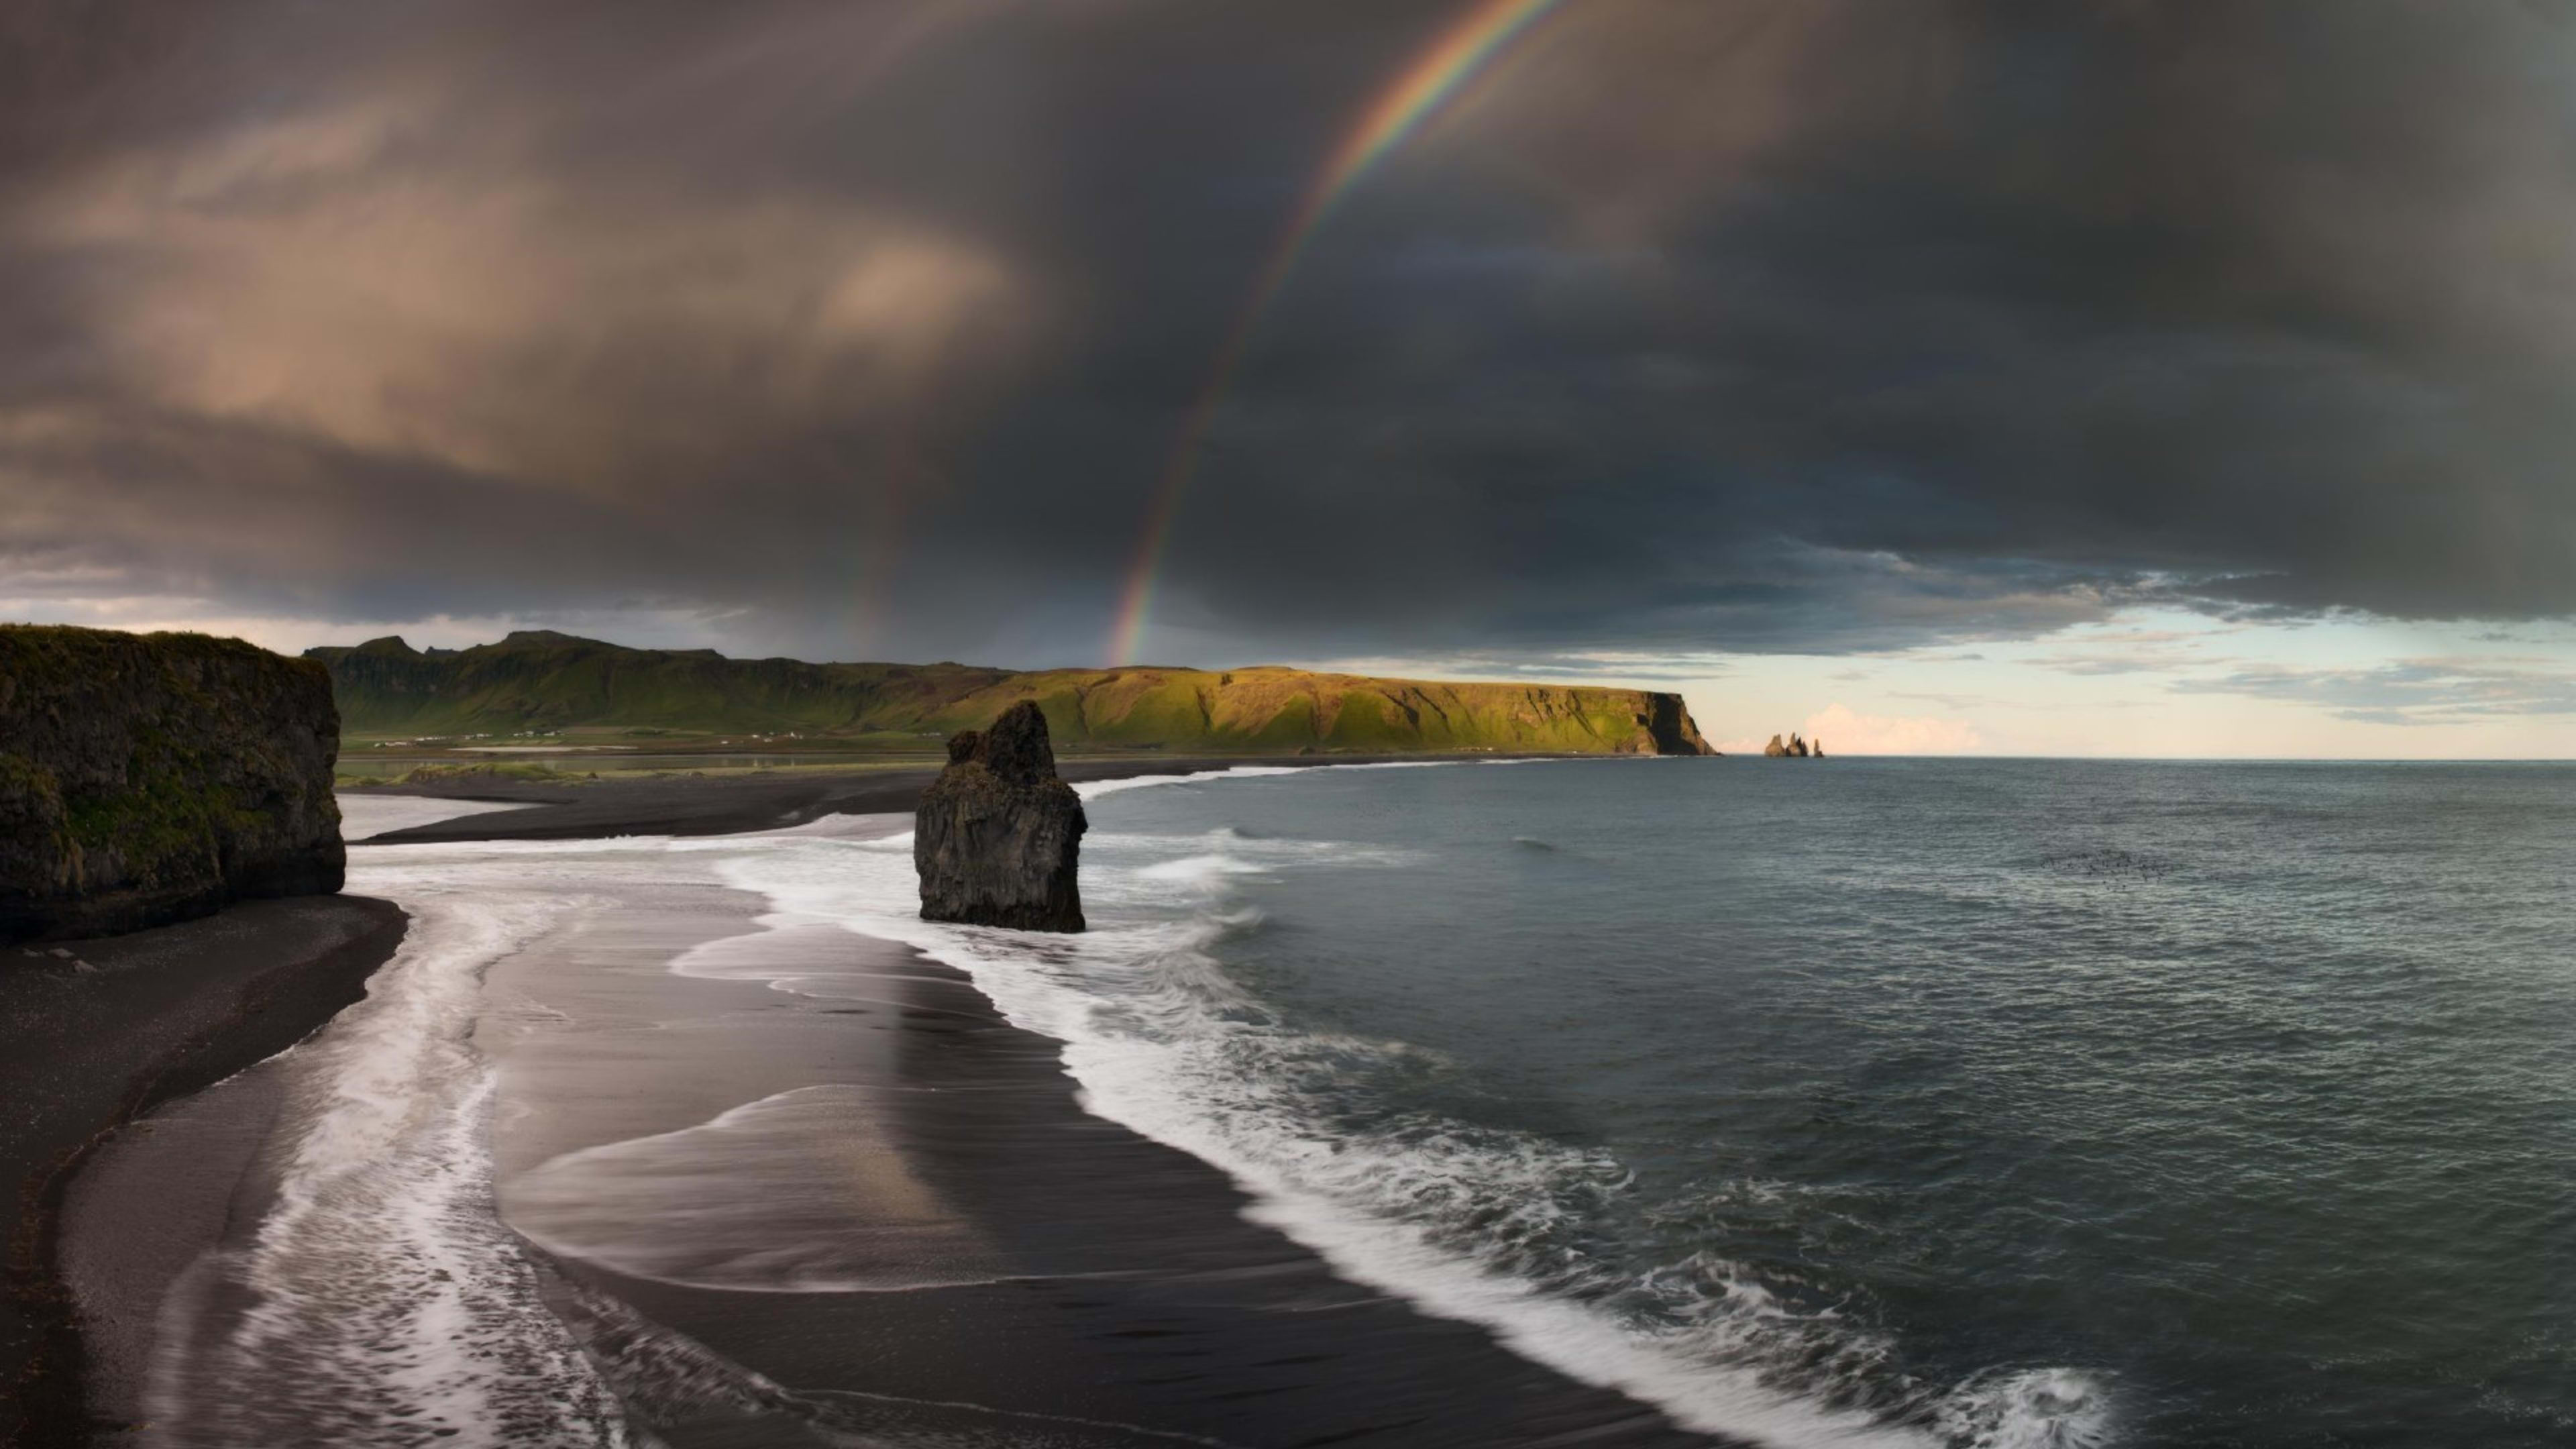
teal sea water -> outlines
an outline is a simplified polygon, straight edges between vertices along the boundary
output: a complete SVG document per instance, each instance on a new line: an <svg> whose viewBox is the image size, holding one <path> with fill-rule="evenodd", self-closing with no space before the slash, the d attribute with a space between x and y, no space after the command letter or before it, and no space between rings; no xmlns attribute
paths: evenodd
<svg viewBox="0 0 2576 1449"><path fill-rule="evenodd" d="M1086 873L1103 936L1070 959L983 940L978 980L1019 1017L1054 1018L1099 1109L1221 1163L1261 1196L1264 1214L1351 1273L1495 1330L1525 1352L1663 1404L1686 1423L1769 1443L2562 1446L2576 1433L2576 768L2508 765L2310 765L1848 760L1667 760L1339 770L1205 780L1096 794Z"/></svg>

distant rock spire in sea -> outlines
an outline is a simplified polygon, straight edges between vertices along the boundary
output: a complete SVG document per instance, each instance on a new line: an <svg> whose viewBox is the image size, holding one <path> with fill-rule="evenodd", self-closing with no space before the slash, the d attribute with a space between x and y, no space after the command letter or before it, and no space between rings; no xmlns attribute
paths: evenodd
<svg viewBox="0 0 2576 1449"><path fill-rule="evenodd" d="M1793 732L1786 737L1785 744L1782 736L1777 734L1771 737L1763 752L1766 757L1822 758L1821 740L1811 743Z"/></svg>

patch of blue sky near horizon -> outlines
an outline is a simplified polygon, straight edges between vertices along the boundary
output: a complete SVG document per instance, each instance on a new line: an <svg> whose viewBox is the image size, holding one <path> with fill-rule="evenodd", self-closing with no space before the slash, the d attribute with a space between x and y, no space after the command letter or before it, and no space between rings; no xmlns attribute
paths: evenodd
<svg viewBox="0 0 2576 1449"><path fill-rule="evenodd" d="M1513 678L1679 690L1707 737L1728 753L1758 752L1772 734L1794 731L1823 740L1830 753L2165 758L2576 759L2576 623L2402 623L2354 615L2304 621L2225 619L2179 610L2138 610L2028 639L1846 655L1653 654L1584 650L1544 656L1376 657L1280 661L1315 668L1440 679Z"/></svg>

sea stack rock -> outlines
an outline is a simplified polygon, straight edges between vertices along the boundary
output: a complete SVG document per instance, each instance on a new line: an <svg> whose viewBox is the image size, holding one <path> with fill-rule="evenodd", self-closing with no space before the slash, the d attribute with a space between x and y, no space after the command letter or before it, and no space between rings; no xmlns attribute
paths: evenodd
<svg viewBox="0 0 2576 1449"><path fill-rule="evenodd" d="M143 635L66 627L0 626L0 941L106 935L210 913L237 899L338 892L346 858L332 786L339 727L329 676L320 665L276 655L239 641L192 634Z"/></svg>
<svg viewBox="0 0 2576 1449"><path fill-rule="evenodd" d="M1778 758L1787 756L1789 752L1780 735L1774 734L1765 747L1763 753L1766 757Z"/></svg>
<svg viewBox="0 0 2576 1449"><path fill-rule="evenodd" d="M916 812L915 858L924 919L1034 930L1078 932L1085 928L1077 880L1079 840L1088 825L1079 797L1057 774L1045 718L1034 703L1025 701L1010 708L986 731L963 731L948 740L949 764L924 794Z"/></svg>

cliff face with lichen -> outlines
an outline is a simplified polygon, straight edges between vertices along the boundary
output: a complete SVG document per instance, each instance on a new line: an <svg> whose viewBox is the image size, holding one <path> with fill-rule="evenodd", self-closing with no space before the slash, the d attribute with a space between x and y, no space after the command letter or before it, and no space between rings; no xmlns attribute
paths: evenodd
<svg viewBox="0 0 2576 1449"><path fill-rule="evenodd" d="M339 726L327 671L241 642L190 634L141 635L64 627L0 626L0 941L109 934L209 913L236 899L337 892L346 866L332 781Z"/></svg>
<svg viewBox="0 0 2576 1449"><path fill-rule="evenodd" d="M1076 792L1057 775L1045 716L1029 703L1008 709L986 730L961 732L948 741L950 764L924 793L916 811L915 856L924 919L1025 929L1076 932L1086 929L1078 892L1078 850L1088 822Z"/></svg>
<svg viewBox="0 0 2576 1449"><path fill-rule="evenodd" d="M816 664L786 659L732 660L710 651L639 650L537 630L465 650L415 650L398 638L307 652L331 670L349 729L377 733L508 733L534 728L630 728L727 733L790 731L909 749L986 722L1023 700L1038 705L1058 746L1210 753L1477 751L1545 753L1712 754L1678 694L1590 686L1414 681L1263 667L1219 671L1141 666L1104 670L1011 671L950 664Z"/></svg>

